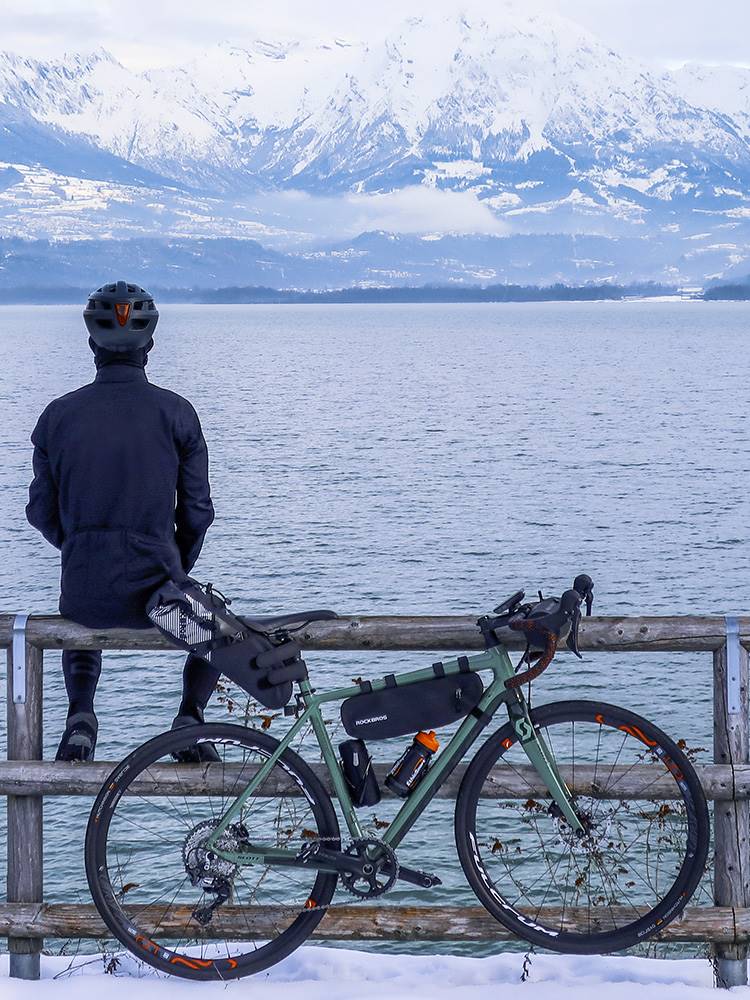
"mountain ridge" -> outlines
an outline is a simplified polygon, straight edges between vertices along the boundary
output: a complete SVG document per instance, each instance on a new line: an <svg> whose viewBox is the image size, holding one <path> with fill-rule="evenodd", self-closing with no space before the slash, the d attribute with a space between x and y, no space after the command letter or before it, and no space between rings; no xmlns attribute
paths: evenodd
<svg viewBox="0 0 750 1000"><path fill-rule="evenodd" d="M565 18L504 12L489 20L471 14L409 18L381 39L248 40L242 44L220 44L187 64L133 73L103 49L50 62L0 53L0 137L7 119L17 116L0 144L0 234L73 238L105 236L108 216L118 235L226 236L313 244L329 240L338 223L343 236L361 215L362 230L380 225L375 208L393 198L393 211L381 213L398 229L400 211L427 190L425 231L449 232L456 211L442 195L460 194L477 205L475 216L505 234L584 234L614 238L643 235L665 244L659 279L701 250L715 267L716 246L724 246L723 268L731 269L750 256L750 70L688 66L666 74L620 54ZM69 165L79 155L78 173ZM324 212L313 210L325 198Z"/></svg>

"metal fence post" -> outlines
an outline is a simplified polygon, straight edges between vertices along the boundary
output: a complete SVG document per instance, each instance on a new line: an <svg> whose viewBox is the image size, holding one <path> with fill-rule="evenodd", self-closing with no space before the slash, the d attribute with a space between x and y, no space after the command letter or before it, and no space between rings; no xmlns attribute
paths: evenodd
<svg viewBox="0 0 750 1000"><path fill-rule="evenodd" d="M26 615L17 615L14 621L12 643L8 650L7 692L8 760L41 760L43 755L43 652L26 642ZM9 796L7 800L8 851L7 856L7 899L9 903L43 903L43 800L41 796ZM36 937L9 937L10 976L23 979L38 979L40 975L40 954L44 940Z"/></svg>
<svg viewBox="0 0 750 1000"><path fill-rule="evenodd" d="M729 615L726 619L726 644L713 653L714 700L714 759L717 764L735 765L749 763L749 727L750 705L748 699L748 653L741 645L738 619ZM717 906L746 907L750 898L750 859L748 854L750 833L750 801L733 798L714 802L714 901ZM747 966L748 948L746 944L732 943L715 945L717 985L725 988L748 984Z"/></svg>

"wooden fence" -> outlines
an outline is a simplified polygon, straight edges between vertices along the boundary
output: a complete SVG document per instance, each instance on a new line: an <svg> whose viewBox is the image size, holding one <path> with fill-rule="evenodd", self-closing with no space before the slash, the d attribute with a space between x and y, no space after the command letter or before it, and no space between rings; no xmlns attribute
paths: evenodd
<svg viewBox="0 0 750 1000"><path fill-rule="evenodd" d="M43 902L43 795L94 795L113 763L69 764L42 761L43 689L43 650L77 648L148 650L171 648L154 630L88 630L58 617L0 614L0 646L8 649L8 761L0 763L0 794L7 796L8 830L7 902L0 905L0 936L8 936L11 976L30 979L39 977L39 956L45 937L101 938L106 932L93 906ZM750 940L750 775L747 647L750 643L750 617L678 616L585 619L581 631L581 649L592 651L623 652L711 652L713 668L714 762L698 768L704 788L714 810L714 907L691 906L660 935L664 941L710 941L716 960L718 985L729 986L747 983L747 957ZM333 909L318 928L317 937L344 940L501 940L511 936L479 907L385 907L358 905ZM310 625L300 637L305 650L423 650L458 651L483 648L474 618L459 616L434 617L351 617ZM439 792L442 797L455 797L464 767L460 767ZM503 795L527 795L528 791L503 772ZM586 772L576 769L576 787L585 789ZM508 647L519 648L519 635L507 633ZM162 794L170 776L165 772L158 786Z"/></svg>

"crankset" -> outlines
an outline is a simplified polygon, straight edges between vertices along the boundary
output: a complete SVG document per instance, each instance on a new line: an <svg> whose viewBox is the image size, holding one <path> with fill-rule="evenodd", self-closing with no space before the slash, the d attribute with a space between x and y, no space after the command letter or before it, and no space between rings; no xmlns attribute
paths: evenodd
<svg viewBox="0 0 750 1000"><path fill-rule="evenodd" d="M363 899L371 899L382 895L392 888L397 879L399 867L395 852L385 843L374 838L362 838L353 840L343 853L348 857L356 858L360 865L360 873L344 872L340 874L341 883L345 889L358 898Z"/></svg>
<svg viewBox="0 0 750 1000"><path fill-rule="evenodd" d="M312 841L304 846L294 859L294 867L309 867L338 874L342 877L342 883L348 887L347 880L367 878L372 874L368 860L364 860L358 851L352 849L355 845L362 844L371 845L376 855L383 853L386 857L387 865L381 865L379 871L392 866L395 873L394 879L424 888L429 888L442 884L441 879L435 874L399 865L394 852L387 844L374 838L365 838L353 841L344 851L328 849L321 841ZM363 870L365 865L369 865L367 871Z"/></svg>

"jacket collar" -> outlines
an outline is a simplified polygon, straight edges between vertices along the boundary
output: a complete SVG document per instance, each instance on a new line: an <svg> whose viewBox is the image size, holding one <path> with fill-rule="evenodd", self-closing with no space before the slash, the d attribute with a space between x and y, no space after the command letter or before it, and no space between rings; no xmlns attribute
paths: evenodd
<svg viewBox="0 0 750 1000"><path fill-rule="evenodd" d="M146 375L144 369L138 366L123 364L108 364L98 370L95 379L95 383L136 382L143 382L147 381Z"/></svg>

